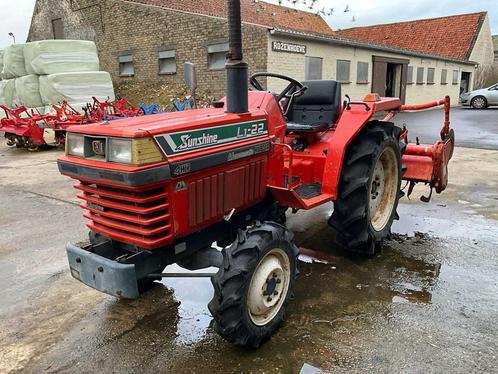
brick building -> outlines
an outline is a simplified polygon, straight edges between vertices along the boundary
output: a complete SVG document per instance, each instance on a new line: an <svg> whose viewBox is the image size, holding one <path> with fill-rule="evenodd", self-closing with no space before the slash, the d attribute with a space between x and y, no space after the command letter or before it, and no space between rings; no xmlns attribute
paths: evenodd
<svg viewBox="0 0 498 374"><path fill-rule="evenodd" d="M477 68L493 63L493 49L487 13L480 13L337 31L333 31L320 16L259 1L242 0L243 31L245 60L249 63L251 73L257 71L271 71L283 73L299 79L335 79L343 82L343 92L357 99L372 91L388 96L399 96L406 102L424 101L450 94L455 103L461 90L473 88L473 79ZM197 65L200 90L215 97L223 95L225 86L224 59L228 47L225 0L62 0L56 2L49 0L37 0L33 16L28 40L60 38L93 40L97 43L102 69L110 72L117 87L131 83L138 90L148 91L159 85L175 87L183 83L183 62L190 61ZM279 82L269 81L269 89L280 89Z"/></svg>

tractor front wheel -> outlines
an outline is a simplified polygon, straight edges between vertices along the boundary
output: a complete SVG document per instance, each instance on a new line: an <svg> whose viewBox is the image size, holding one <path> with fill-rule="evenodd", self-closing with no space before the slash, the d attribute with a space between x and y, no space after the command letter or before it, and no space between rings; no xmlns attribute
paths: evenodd
<svg viewBox="0 0 498 374"><path fill-rule="evenodd" d="M396 211L401 194L400 187L402 176L401 156L407 146L399 140L400 129L388 122L373 121L362 131L349 147L344 160L338 191L338 197L334 205L334 211L329 223L338 230L340 240L349 251L373 255L383 240L389 235L393 220L397 218Z"/></svg>
<svg viewBox="0 0 498 374"><path fill-rule="evenodd" d="M296 260L298 253L297 247L293 243L293 234L283 226L273 222L266 222L254 226L245 231L240 231L236 240L231 246L223 249L223 264L218 273L212 277L212 283L214 287L214 295L209 305L209 309L214 319L214 328L226 340L236 345L256 348L273 335L283 321L286 308L290 300L296 275Z"/></svg>

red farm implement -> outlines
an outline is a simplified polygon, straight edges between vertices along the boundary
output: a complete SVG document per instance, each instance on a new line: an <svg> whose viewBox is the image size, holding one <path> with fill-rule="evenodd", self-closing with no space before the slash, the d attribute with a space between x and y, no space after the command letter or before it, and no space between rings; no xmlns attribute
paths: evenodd
<svg viewBox="0 0 498 374"><path fill-rule="evenodd" d="M53 113L45 114L41 114L22 106L16 109L11 109L1 105L0 107L5 113L5 118L0 119L0 131L4 131L7 145L22 148L26 148L32 151L37 150L43 146L58 146L65 143L65 136L67 128L71 126L83 125L88 123L88 119L65 101L60 105L52 105L52 109Z"/></svg>
<svg viewBox="0 0 498 374"><path fill-rule="evenodd" d="M5 118L0 119L0 131L4 131L7 145L36 150L43 146L58 146L64 144L66 131L69 127L101 122L123 118L135 117L143 114L143 111L129 104L127 100L123 98L113 102L108 101L102 102L93 97L93 103L88 105L83 109L84 113L80 112L68 103L64 101L61 105L52 104L50 114L41 114L22 106L16 109L11 109L4 106L0 106L1 110L5 111Z"/></svg>
<svg viewBox="0 0 498 374"><path fill-rule="evenodd" d="M114 102L108 100L104 101L100 101L95 97L93 97L93 102L88 104L85 109L89 122L99 122L139 116L144 115L144 111L132 105L124 98L120 98Z"/></svg>
<svg viewBox="0 0 498 374"><path fill-rule="evenodd" d="M7 145L22 148L26 148L29 150L36 150L41 146L47 144L46 139L51 143L60 144L61 140L58 135L51 126L56 117L48 114L39 114L22 106L16 109L11 109L1 105L0 107L5 113L5 118L0 119L0 131L4 131Z"/></svg>

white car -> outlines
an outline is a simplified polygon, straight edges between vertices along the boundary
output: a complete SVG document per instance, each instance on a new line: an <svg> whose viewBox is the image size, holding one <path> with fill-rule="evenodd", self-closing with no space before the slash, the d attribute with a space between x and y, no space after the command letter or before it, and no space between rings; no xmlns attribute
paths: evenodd
<svg viewBox="0 0 498 374"><path fill-rule="evenodd" d="M464 93L460 96L460 101L462 105L466 106L470 106L476 109L484 109L490 106L494 105L498 105L498 83L488 88L485 88Z"/></svg>

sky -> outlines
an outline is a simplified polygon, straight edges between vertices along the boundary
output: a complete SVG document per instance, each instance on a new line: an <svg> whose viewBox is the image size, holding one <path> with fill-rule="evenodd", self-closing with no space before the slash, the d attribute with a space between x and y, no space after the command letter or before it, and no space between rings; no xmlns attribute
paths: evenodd
<svg viewBox="0 0 498 374"><path fill-rule="evenodd" d="M315 11L325 8L326 13L330 13L330 8L334 8L333 14L325 17L333 29L339 29L383 23L406 21L415 19L437 17L449 15L482 11L489 11L492 33L498 35L498 0L401 0L317 0L314 7ZM13 32L18 43L25 42L27 37L35 0L0 0L1 5L0 20L0 48L12 44L12 39L8 34ZM292 1L298 1L300 9L307 9L312 0L281 0L283 5L292 5ZM266 0L278 4L279 0ZM349 12L343 12L348 6Z"/></svg>

